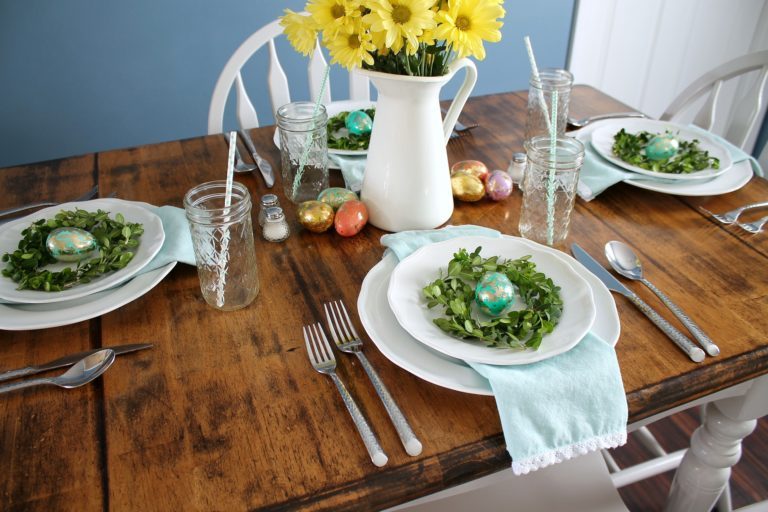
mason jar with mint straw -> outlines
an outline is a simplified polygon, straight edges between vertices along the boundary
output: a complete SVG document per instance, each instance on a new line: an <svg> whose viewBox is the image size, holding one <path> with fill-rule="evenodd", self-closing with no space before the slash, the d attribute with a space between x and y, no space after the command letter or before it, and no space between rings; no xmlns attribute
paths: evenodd
<svg viewBox="0 0 768 512"><path fill-rule="evenodd" d="M329 187L327 139L327 113L324 105L310 102L295 102L279 107L276 117L279 132L281 156L281 173L285 196L295 203L317 199L320 192Z"/></svg>
<svg viewBox="0 0 768 512"><path fill-rule="evenodd" d="M251 199L247 188L239 182L232 183L230 204L226 206L226 181L220 180L201 184L188 191L184 198L184 207L189 224L202 295L205 301L215 308L227 311L240 309L250 304L259 293L259 281L251 218Z"/></svg>
<svg viewBox="0 0 768 512"><path fill-rule="evenodd" d="M552 246L562 243L567 237L576 194L580 169L584 160L584 145L577 139L566 136L556 136L554 148L550 136L539 136L526 141L524 145L527 153L528 161L523 183L523 199L519 224L520 233L522 237L536 242Z"/></svg>
<svg viewBox="0 0 768 512"><path fill-rule="evenodd" d="M551 124L550 113L552 106L553 93L556 91L557 102L556 131L557 136L564 135L568 116L570 94L573 82L573 75L566 70L562 69L545 68L531 75L529 83L525 137L526 141L541 135L550 136L549 124Z"/></svg>

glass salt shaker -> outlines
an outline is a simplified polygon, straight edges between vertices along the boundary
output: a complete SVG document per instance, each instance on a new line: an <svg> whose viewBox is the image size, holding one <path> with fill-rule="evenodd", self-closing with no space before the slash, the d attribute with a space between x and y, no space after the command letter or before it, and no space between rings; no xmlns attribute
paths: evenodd
<svg viewBox="0 0 768 512"><path fill-rule="evenodd" d="M282 208L278 207L270 207L265 210L265 221L262 232L264 239L271 242L281 242L287 239L290 233L289 227L284 214Z"/></svg>
<svg viewBox="0 0 768 512"><path fill-rule="evenodd" d="M514 153L507 171L516 185L521 188L527 164L527 157L526 153L517 152L519 153Z"/></svg>
<svg viewBox="0 0 768 512"><path fill-rule="evenodd" d="M280 206L278 198L275 194L266 194L261 197L260 205L260 209L259 213L258 218L259 225L263 227L265 223L266 219L266 209Z"/></svg>

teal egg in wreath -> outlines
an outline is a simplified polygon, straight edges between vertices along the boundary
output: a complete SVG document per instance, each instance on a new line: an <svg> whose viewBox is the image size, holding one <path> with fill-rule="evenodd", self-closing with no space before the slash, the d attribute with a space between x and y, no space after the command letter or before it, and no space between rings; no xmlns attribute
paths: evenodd
<svg viewBox="0 0 768 512"><path fill-rule="evenodd" d="M645 148L645 153L647 158L655 161L668 159L674 156L678 152L679 146L679 141L671 134L667 133L667 134L653 137Z"/></svg>
<svg viewBox="0 0 768 512"><path fill-rule="evenodd" d="M345 120L345 125L350 133L358 136L370 133L372 131L373 121L367 113L361 110L355 110L348 114Z"/></svg>
<svg viewBox="0 0 768 512"><path fill-rule="evenodd" d="M481 310L485 313L492 316L498 316L506 309L515 302L515 288L511 281L505 274L497 272L486 272L478 282L475 288L475 301Z"/></svg>
<svg viewBox="0 0 768 512"><path fill-rule="evenodd" d="M76 262L93 256L99 249L98 244L94 236L89 232L80 228L70 227L60 227L51 231L46 240L46 246L50 254L57 260L63 262Z"/></svg>

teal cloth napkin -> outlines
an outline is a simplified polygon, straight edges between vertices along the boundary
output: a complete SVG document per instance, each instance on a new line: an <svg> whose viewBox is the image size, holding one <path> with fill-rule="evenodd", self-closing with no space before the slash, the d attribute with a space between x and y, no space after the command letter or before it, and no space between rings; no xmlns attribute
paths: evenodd
<svg viewBox="0 0 768 512"><path fill-rule="evenodd" d="M134 277L157 269L166 265L173 261L195 265L195 260L190 231L184 210L178 207L166 206L159 207L147 205L149 210L159 216L162 222L165 237L163 245L160 250L149 263L136 273ZM13 302L0 299L0 303L12 304ZM116 286L121 286L126 283L121 283ZM146 207L142 202L141 206Z"/></svg>
<svg viewBox="0 0 768 512"><path fill-rule="evenodd" d="M333 154L328 154L329 159L340 168L342 175L344 179L346 188L357 193L361 190L363 178L367 160L367 156L352 156Z"/></svg>
<svg viewBox="0 0 768 512"><path fill-rule="evenodd" d="M615 447L625 444L628 413L626 399L617 358L613 347L589 332L576 346L567 352L540 362L525 365L499 366L476 363L467 363L489 381L495 397L508 451L512 458L512 469L515 474L524 474L596 450ZM381 243L390 249L401 259L423 245L459 236L479 235L500 237L499 232L476 226L455 226L437 230L401 232L382 236Z"/></svg>
<svg viewBox="0 0 768 512"><path fill-rule="evenodd" d="M628 171L616 166L599 155L592 146L590 142L591 136L587 135L582 140L585 147L585 160L579 175L578 193L581 198L587 201L591 200L608 188L616 183L628 180L636 180L666 182L673 181L661 178L655 179L651 177ZM709 136L725 146L731 155L734 164L749 159L755 175L764 177L764 173L756 159L721 137L693 125L689 125L689 129Z"/></svg>

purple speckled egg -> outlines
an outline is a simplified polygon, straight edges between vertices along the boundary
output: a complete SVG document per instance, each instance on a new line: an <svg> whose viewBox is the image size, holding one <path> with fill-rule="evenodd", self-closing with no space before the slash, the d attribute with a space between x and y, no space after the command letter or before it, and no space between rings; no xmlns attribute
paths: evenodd
<svg viewBox="0 0 768 512"><path fill-rule="evenodd" d="M509 197L513 189L513 181L511 177L507 172L500 170L493 170L487 178L485 185L487 196L494 201L499 201Z"/></svg>

